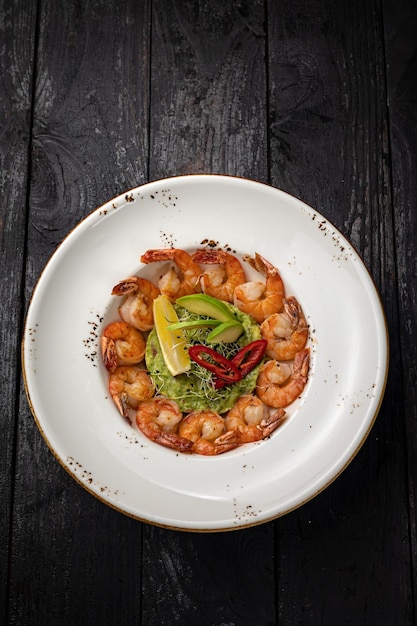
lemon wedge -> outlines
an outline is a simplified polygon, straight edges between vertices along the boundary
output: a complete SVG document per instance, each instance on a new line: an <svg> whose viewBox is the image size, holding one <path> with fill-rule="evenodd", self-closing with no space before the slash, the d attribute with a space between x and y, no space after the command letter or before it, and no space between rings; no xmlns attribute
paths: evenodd
<svg viewBox="0 0 417 626"><path fill-rule="evenodd" d="M171 302L166 295L159 295L153 302L153 311L155 327L164 360L168 369L173 377L190 370L191 361L189 356L184 332L181 329L171 330L168 327L172 324L178 323L179 319Z"/></svg>

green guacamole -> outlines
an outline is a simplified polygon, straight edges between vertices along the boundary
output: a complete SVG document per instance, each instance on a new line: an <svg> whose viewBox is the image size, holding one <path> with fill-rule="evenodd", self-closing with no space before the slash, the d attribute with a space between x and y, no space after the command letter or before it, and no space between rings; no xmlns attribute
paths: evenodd
<svg viewBox="0 0 417 626"><path fill-rule="evenodd" d="M218 413L223 413L229 410L241 395L248 394L254 390L259 371L260 364L256 367L237 383L216 390L213 385L212 374L205 368L192 361L190 370L183 374L173 377L166 367L155 328L149 334L147 341L145 359L147 368L156 388L157 394L166 396L177 402L181 411L186 412L209 409ZM243 324L244 332L236 342L227 344L210 344L210 346L228 358L232 358L240 348L261 337L259 325L249 316L241 312L232 305L228 305L238 320ZM190 346L200 344L205 344L205 340L211 328L186 331ZM175 304L176 311L180 321L205 318L191 313Z"/></svg>

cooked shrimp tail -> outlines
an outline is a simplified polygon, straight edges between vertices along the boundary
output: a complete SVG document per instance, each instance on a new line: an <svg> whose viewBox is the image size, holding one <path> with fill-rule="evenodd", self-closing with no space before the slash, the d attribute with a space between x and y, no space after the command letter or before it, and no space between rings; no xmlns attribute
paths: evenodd
<svg viewBox="0 0 417 626"><path fill-rule="evenodd" d="M131 326L125 322L113 322L104 329L101 340L102 356L105 367L111 374L119 365L131 365L140 363L143 359L145 354L146 344L144 337L139 330Z"/></svg>
<svg viewBox="0 0 417 626"><path fill-rule="evenodd" d="M182 414L177 404L173 401L161 396L150 399L140 403L136 415L136 424L143 434L153 441L167 447L183 452L191 451L192 446L192 442L178 434L178 426L182 418Z"/></svg>
<svg viewBox="0 0 417 626"><path fill-rule="evenodd" d="M194 261L200 264L216 265L216 267L203 272L201 276L201 286L204 293L211 296L227 302L233 302L235 288L239 285L245 282L246 278L244 270L239 260L235 256L220 250L212 250L202 249L195 252L193 256Z"/></svg>
<svg viewBox="0 0 417 626"><path fill-rule="evenodd" d="M250 315L260 324L269 316L280 311L283 305L283 299L285 294L284 285L278 270L262 256L256 253L254 262L254 266L259 272L265 276L265 283L260 281L249 281L237 286L234 292L234 303L241 311Z"/></svg>
<svg viewBox="0 0 417 626"><path fill-rule="evenodd" d="M152 381L146 371L136 366L119 366L110 374L109 381L109 392L121 415L130 421L129 414L131 409L136 409L141 401L152 397L155 391Z"/></svg>
<svg viewBox="0 0 417 626"><path fill-rule="evenodd" d="M276 411L263 420L260 425L263 433L263 438L265 438L272 434L275 430L283 424L287 417L286 412L281 408Z"/></svg>
<svg viewBox="0 0 417 626"><path fill-rule="evenodd" d="M191 452L192 444L189 440L182 437L176 433L166 432L162 430L158 436L153 440L157 443L166 447L176 450L180 452Z"/></svg>
<svg viewBox="0 0 417 626"><path fill-rule="evenodd" d="M269 316L261 325L261 336L268 341L267 346L266 353L270 358L282 361L294 359L295 354L303 349L308 339L308 326L303 313L301 307L295 297L291 297L284 299L284 312L274 314Z"/></svg>
<svg viewBox="0 0 417 626"><path fill-rule="evenodd" d="M197 262L195 262L190 254L183 250L174 248L167 248L165 249L152 249L145 252L141 257L140 261L146 264L162 261L172 261L173 265L163 274L158 283L159 288L161 293L172 299L191 294L201 291L200 282L201 269Z"/></svg>
<svg viewBox="0 0 417 626"><path fill-rule="evenodd" d="M123 320L132 326L140 330L145 331L152 329L154 324L153 317L153 301L160 293L159 289L150 281L141 277L132 276L120 281L117 285L113 287L112 295L125 296L125 300L119 308L119 313Z"/></svg>
<svg viewBox="0 0 417 626"><path fill-rule="evenodd" d="M230 450L234 449L238 446L239 442L239 438L234 431L228 431L216 438L213 443L214 454L218 455Z"/></svg>
<svg viewBox="0 0 417 626"><path fill-rule="evenodd" d="M206 410L195 411L187 415L182 421L179 426L179 434L185 438L190 440L193 452L203 455L217 455L235 448L239 445L239 438L235 432L226 432L225 423L222 417L213 411Z"/></svg>
<svg viewBox="0 0 417 626"><path fill-rule="evenodd" d="M305 348L296 354L293 363L292 373L284 380L280 363L275 360L267 361L261 368L257 381L256 393L261 400L269 406L277 408L283 408L289 405L299 397L305 386L307 379L309 368L309 348Z"/></svg>
<svg viewBox="0 0 417 626"><path fill-rule="evenodd" d="M248 443L258 441L270 435L284 420L285 412L281 409L271 414L260 398L252 395L243 395L238 400L226 416L225 421L226 428L237 433L239 438L240 443Z"/></svg>

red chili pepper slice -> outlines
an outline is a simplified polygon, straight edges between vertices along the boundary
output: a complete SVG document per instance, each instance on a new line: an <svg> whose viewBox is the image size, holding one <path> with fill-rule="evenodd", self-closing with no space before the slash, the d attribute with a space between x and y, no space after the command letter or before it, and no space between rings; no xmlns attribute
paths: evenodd
<svg viewBox="0 0 417 626"><path fill-rule="evenodd" d="M224 357L215 350L203 345L197 345L189 348L188 353L189 351L190 358L198 364L204 367L216 375L215 376L226 384L237 382L242 378L242 374L236 365L230 360ZM212 360L208 360L201 355L207 355Z"/></svg>
<svg viewBox="0 0 417 626"><path fill-rule="evenodd" d="M235 356L229 361L239 369L242 378L245 376L260 363L265 353L267 345L267 341L263 339L259 339L252 342L241 348ZM221 388L226 384L221 380L217 380L215 383L215 388Z"/></svg>
<svg viewBox="0 0 417 626"><path fill-rule="evenodd" d="M263 339L259 339L252 342L243 347L239 351L231 360L240 370L243 377L258 365L265 353L267 345L267 340Z"/></svg>

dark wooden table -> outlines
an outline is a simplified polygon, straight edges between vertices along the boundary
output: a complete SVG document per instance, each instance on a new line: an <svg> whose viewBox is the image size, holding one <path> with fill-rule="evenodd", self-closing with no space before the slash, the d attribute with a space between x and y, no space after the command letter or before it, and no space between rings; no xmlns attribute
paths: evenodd
<svg viewBox="0 0 417 626"><path fill-rule="evenodd" d="M417 548L416 525L417 471L416 357L417 151L417 5L415 0L142 0L0 0L0 134L1 332L0 511L0 623L22 625L245 625L410 626L417 620ZM43 266L67 233L87 214L107 200L142 183L172 175L202 172L232 174L265 182L293 194L319 210L343 232L359 251L382 295L391 341L390 372L385 397L377 420L363 448L342 475L320 495L292 513L266 524L229 533L197 534L169 530L140 523L106 506L81 488L56 461L38 431L26 401L21 375L20 340L30 295Z"/></svg>

